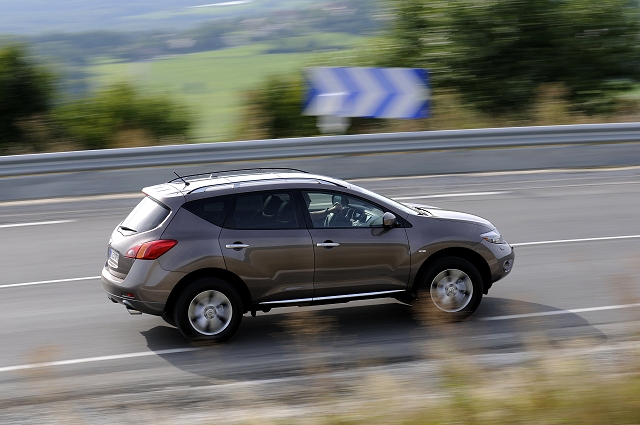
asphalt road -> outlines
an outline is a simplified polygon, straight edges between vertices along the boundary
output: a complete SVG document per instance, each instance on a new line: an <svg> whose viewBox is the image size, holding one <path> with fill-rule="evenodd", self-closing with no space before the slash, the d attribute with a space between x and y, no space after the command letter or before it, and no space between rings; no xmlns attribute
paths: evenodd
<svg viewBox="0 0 640 425"><path fill-rule="evenodd" d="M492 354L528 351L533 346L565 347L574 345L603 346L637 339L640 331L640 168L627 169L510 173L358 180L353 182L399 200L415 202L477 214L492 221L508 241L516 246L516 261L512 275L496 284L475 314L464 323L445 326L423 325L407 306L394 302L361 302L321 308L286 308L253 317L245 316L237 334L226 345L192 346L174 329L153 315L130 316L122 306L108 302L98 278L105 260L108 235L141 198L136 194L70 200L0 203L0 408L100 394L131 393L152 389L214 385L225 382L288 377L315 370L345 370L357 366L405 362L428 357L437 341L445 341L451 351Z"/></svg>

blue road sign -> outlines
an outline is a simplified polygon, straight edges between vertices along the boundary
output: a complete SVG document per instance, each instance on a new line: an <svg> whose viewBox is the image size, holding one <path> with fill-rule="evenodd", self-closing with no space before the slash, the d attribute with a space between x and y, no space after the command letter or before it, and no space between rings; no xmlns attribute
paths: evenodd
<svg viewBox="0 0 640 425"><path fill-rule="evenodd" d="M320 116L361 117L409 119L425 118L429 116L429 101L430 91L427 71L422 69L396 68L374 68L319 67L307 69L307 97L302 114Z"/></svg>

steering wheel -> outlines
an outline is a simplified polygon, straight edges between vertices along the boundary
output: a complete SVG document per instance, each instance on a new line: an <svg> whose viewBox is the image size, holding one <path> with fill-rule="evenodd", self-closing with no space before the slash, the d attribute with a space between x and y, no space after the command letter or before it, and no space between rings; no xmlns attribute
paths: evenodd
<svg viewBox="0 0 640 425"><path fill-rule="evenodd" d="M356 210L347 206L343 206L343 208L341 211L329 213L325 218L324 227L352 227L352 222L350 218L354 215Z"/></svg>
<svg viewBox="0 0 640 425"><path fill-rule="evenodd" d="M356 220L357 217L359 212L358 210L349 206L345 206L347 207L343 207L342 213L347 219L352 220Z"/></svg>

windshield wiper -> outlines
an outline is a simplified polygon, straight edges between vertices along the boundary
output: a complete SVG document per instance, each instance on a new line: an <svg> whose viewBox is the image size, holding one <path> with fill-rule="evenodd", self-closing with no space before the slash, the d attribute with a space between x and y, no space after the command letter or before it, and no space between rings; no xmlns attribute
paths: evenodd
<svg viewBox="0 0 640 425"><path fill-rule="evenodd" d="M419 215L431 216L429 215L431 215L429 211L420 207L408 205L403 203L402 205L410 209Z"/></svg>
<svg viewBox="0 0 640 425"><path fill-rule="evenodd" d="M134 229L132 229L128 227L120 225L119 228L120 229L127 231L133 232L136 233L138 232Z"/></svg>

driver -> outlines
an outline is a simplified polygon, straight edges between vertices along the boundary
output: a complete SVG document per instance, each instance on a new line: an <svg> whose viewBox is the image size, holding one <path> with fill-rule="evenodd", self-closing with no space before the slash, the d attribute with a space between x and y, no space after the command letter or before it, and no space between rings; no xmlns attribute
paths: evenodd
<svg viewBox="0 0 640 425"><path fill-rule="evenodd" d="M343 210L343 204L336 202L332 207L326 208L324 210L314 211L309 211L312 221L317 222L325 219L330 213L335 213ZM308 210L311 202L312 202L310 197L308 193L303 192L303 196ZM344 196L343 198L342 198L344 203Z"/></svg>

